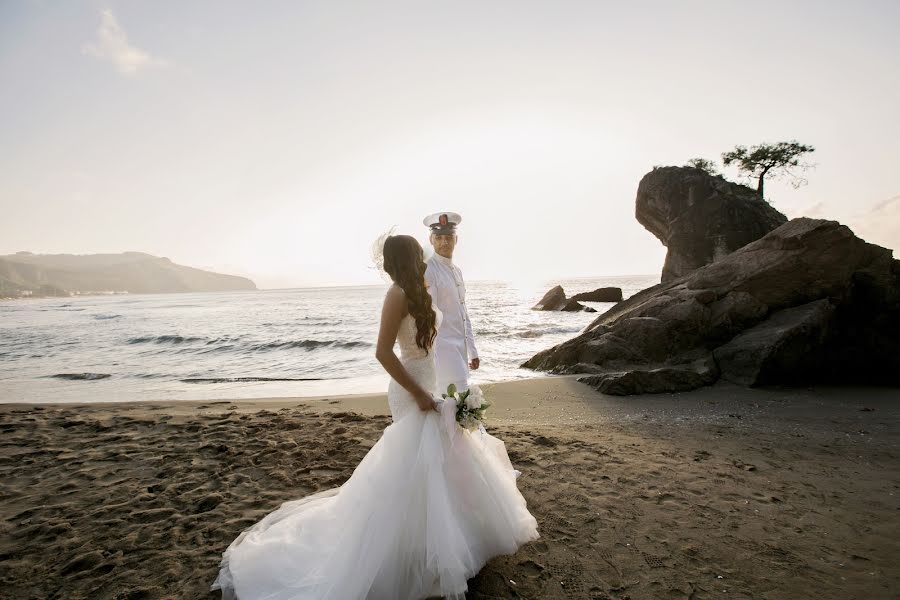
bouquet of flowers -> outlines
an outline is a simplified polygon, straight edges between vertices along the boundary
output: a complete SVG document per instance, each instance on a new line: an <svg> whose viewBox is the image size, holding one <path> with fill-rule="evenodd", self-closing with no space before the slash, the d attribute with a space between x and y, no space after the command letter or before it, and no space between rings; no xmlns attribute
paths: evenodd
<svg viewBox="0 0 900 600"><path fill-rule="evenodd" d="M472 386L467 390L459 392L454 384L450 384L447 389L446 393L441 395L445 400L454 402L456 406L456 420L459 425L470 431L479 429L483 426L484 414L487 409L491 404L484 399L482 392L478 386Z"/></svg>

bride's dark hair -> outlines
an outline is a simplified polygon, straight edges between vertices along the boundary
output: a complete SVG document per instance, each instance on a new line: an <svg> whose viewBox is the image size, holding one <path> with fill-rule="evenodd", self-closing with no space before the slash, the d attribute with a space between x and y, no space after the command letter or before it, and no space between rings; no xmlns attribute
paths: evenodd
<svg viewBox="0 0 900 600"><path fill-rule="evenodd" d="M419 347L427 351L431 348L436 334L436 315L432 305L432 299L425 285L424 275L426 267L422 248L415 238L405 235L391 235L385 240L383 248L383 269L390 277L406 294L409 312L413 317L417 326L416 342Z"/></svg>

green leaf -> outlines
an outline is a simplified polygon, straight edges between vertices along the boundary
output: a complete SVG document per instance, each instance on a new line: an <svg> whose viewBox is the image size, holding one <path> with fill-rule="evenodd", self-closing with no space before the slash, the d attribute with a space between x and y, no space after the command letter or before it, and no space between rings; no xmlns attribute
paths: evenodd
<svg viewBox="0 0 900 600"><path fill-rule="evenodd" d="M457 389L455 385L451 383L448 387L447 389L447 393L449 396L453 396L457 393Z"/></svg>

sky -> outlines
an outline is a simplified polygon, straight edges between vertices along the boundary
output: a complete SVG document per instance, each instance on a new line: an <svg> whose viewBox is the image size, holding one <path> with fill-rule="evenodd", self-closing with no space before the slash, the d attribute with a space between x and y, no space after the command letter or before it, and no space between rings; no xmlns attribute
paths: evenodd
<svg viewBox="0 0 900 600"><path fill-rule="evenodd" d="M900 249L900 35L900 2L593 1L315 2L180 2L7 0L0 7L0 252L79 253L138 251L169 257L177 263L248 276L263 288L380 283L382 278L371 266L371 243L391 227L427 243L426 214L453 210L463 216L455 259L469 280L530 281L660 272L666 249L633 218L637 183L654 165L679 165L696 156L716 159L735 146L796 139L816 147L806 185L796 189L786 181L766 181L767 200L787 215L839 219L867 241ZM727 178L742 181L734 169L724 169Z"/></svg>

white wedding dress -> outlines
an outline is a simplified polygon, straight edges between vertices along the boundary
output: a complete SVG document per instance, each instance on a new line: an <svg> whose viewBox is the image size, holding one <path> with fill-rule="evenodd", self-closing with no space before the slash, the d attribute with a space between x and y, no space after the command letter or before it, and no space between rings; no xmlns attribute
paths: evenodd
<svg viewBox="0 0 900 600"><path fill-rule="evenodd" d="M469 432L455 425L455 407L448 403L441 405L442 413L421 411L412 396L392 379L387 394L393 421L343 486L286 503L240 535L225 551L214 589L221 589L225 599L252 600L324 599L341 600L417 600L430 597L464 599L468 580L493 556L515 553L521 545L538 537L537 525L516 485L516 475L502 441L482 431ZM415 346L415 320L408 315L402 320L398 336L402 364L422 387L434 391L436 378L433 355Z"/></svg>

